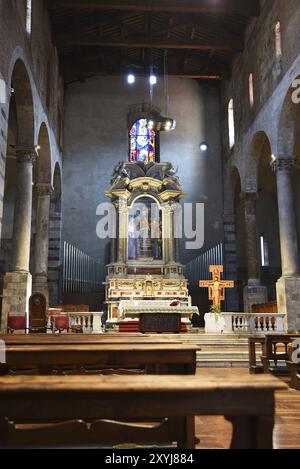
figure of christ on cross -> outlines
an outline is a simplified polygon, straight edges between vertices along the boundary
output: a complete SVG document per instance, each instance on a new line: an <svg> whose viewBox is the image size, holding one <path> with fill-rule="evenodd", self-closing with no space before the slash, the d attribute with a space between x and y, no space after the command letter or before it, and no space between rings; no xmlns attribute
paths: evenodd
<svg viewBox="0 0 300 469"><path fill-rule="evenodd" d="M212 280L204 280L199 283L200 288L209 288L209 300L213 302L213 306L221 306L221 301L225 301L225 288L234 288L234 281L221 280L221 274L224 270L223 266L218 266L214 265L209 267L209 270L212 275Z"/></svg>

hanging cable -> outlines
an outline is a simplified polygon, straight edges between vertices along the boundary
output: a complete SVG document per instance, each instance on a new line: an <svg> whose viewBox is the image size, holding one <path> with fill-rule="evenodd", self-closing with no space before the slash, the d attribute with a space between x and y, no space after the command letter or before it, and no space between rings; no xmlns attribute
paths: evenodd
<svg viewBox="0 0 300 469"><path fill-rule="evenodd" d="M165 106L165 115L168 116L169 116L170 97L169 92L169 85L168 66L168 51L166 48L164 51L164 86Z"/></svg>

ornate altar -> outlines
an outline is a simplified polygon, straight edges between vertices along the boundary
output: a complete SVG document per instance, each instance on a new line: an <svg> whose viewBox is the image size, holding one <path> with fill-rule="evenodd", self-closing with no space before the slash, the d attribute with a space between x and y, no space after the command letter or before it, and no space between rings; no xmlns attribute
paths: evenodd
<svg viewBox="0 0 300 469"><path fill-rule="evenodd" d="M170 163L122 162L115 168L110 190L105 192L115 207L116 217L117 235L115 239L111 239L110 260L106 282L106 300L108 307L108 326L117 327L120 322L136 320L142 312L177 312L185 323L190 325L190 319L193 314L198 313L198 309L192 307L187 284L179 258L178 240L175 235L174 214L181 198L185 196L175 171ZM171 304L176 298L180 304L175 311Z"/></svg>

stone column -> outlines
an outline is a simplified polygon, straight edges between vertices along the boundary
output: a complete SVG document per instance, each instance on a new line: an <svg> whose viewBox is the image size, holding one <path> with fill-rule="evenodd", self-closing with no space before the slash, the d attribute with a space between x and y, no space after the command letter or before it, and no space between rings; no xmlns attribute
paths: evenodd
<svg viewBox="0 0 300 469"><path fill-rule="evenodd" d="M127 200L120 199L118 203L118 233L119 235L118 240L117 259L117 263L124 268L126 256L126 250L127 228Z"/></svg>
<svg viewBox="0 0 300 469"><path fill-rule="evenodd" d="M16 193L14 218L13 239L13 249L12 272L7 273L4 278L1 329L5 330L7 326L7 319L9 314L18 315L28 314L28 301L31 294L32 284L32 279L29 270L30 252L31 230L32 206L33 163L37 155L36 148L16 147L17 159L17 170Z"/></svg>
<svg viewBox="0 0 300 469"><path fill-rule="evenodd" d="M176 263L180 263L180 240L179 238L175 238L174 242L175 256L175 261Z"/></svg>
<svg viewBox="0 0 300 469"><path fill-rule="evenodd" d="M48 303L49 299L48 278L48 268L49 246L49 230L50 208L51 194L53 191L52 185L48 184L38 183L37 188L38 196L36 226L37 228L35 244L34 272L33 277L33 293L40 293L44 294Z"/></svg>
<svg viewBox="0 0 300 469"><path fill-rule="evenodd" d="M170 217L170 229L169 236L170 234L169 241L169 261L171 264L175 262L175 258L174 241L174 212L172 207L171 206Z"/></svg>
<svg viewBox="0 0 300 469"><path fill-rule="evenodd" d="M267 291L266 287L261 286L260 279L260 255L259 251L257 227L256 212L256 203L259 195L255 192L246 192L242 194L242 199L244 203L246 236L246 248L248 267L248 284L244 289L244 309L246 313L251 313L253 304L261 304L267 302Z"/></svg>
<svg viewBox="0 0 300 469"><path fill-rule="evenodd" d="M60 192L52 192L50 199L49 229L49 246L48 269L48 280L49 300L49 304L52 305L59 304L62 300L62 261L61 248L62 250L61 241L61 229L62 219L60 203L61 196Z"/></svg>
<svg viewBox="0 0 300 469"><path fill-rule="evenodd" d="M174 213L173 208L171 204L166 204L165 207L165 236L164 240L165 244L165 260L166 264L173 264L174 262Z"/></svg>
<svg viewBox="0 0 300 469"><path fill-rule="evenodd" d="M236 234L236 230L235 215L229 210L224 213L223 221L224 235L224 278L234 280L235 284L235 288L227 290L226 295L226 301L227 311L234 312L239 312L240 310L237 280L238 282L237 267L237 257Z"/></svg>
<svg viewBox="0 0 300 469"><path fill-rule="evenodd" d="M277 297L279 312L286 313L286 330L291 331L300 330L300 285L299 250L297 238L297 231L293 189L292 186L292 169L295 161L295 157L280 157L275 158L274 168L277 178L277 190L279 217L280 235L282 270L282 277L277 284Z"/></svg>
<svg viewBox="0 0 300 469"><path fill-rule="evenodd" d="M116 246L117 248L116 238L111 238L110 241L110 264L111 264L115 263L116 259Z"/></svg>

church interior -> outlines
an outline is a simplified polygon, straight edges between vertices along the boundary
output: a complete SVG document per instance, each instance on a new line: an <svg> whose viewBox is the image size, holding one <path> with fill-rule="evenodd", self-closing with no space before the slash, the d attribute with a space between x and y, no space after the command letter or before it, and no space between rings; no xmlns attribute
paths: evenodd
<svg viewBox="0 0 300 469"><path fill-rule="evenodd" d="M300 449L300 3L294 0L0 0L0 448L97 448L112 449L163 448L186 450L217 449Z"/></svg>

